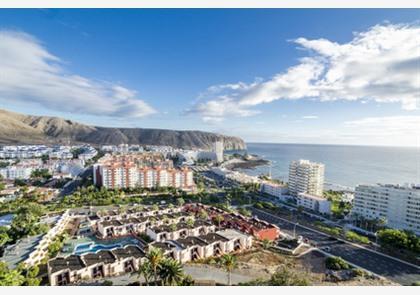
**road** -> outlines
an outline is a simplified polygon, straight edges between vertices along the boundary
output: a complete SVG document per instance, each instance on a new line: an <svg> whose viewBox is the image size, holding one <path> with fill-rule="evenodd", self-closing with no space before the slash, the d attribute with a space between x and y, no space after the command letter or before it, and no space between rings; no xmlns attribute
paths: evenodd
<svg viewBox="0 0 420 295"><path fill-rule="evenodd" d="M414 282L420 281L420 268L366 249L347 242L338 240L335 238L305 227L298 225L296 227L296 235L308 239L310 243L318 247L327 246L327 244L330 249L329 253L333 255L338 256L349 262L366 269L374 273L387 278L397 283L404 285L410 285ZM259 210L253 209L253 214L257 216L258 218L278 225L281 230L293 236L294 223Z"/></svg>

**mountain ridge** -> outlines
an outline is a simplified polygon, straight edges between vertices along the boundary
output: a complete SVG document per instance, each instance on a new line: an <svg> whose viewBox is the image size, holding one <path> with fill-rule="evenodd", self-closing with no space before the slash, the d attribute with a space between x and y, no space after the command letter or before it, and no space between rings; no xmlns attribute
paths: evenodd
<svg viewBox="0 0 420 295"><path fill-rule="evenodd" d="M211 148L214 141L223 140L225 149L232 150L245 149L246 145L244 141L238 137L224 135L216 133L194 130L179 130L144 128L135 128L105 127L88 125L59 117L26 115L9 111L4 109L0 109L0 144L66 144L70 142L73 144L78 144L85 143L95 145L139 144L142 145L165 145L172 146L176 148L196 148L207 149Z"/></svg>

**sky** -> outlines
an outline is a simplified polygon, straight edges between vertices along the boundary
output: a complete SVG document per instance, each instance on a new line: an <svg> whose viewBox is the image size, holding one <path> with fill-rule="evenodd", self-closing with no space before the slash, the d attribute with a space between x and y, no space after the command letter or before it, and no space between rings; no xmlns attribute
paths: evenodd
<svg viewBox="0 0 420 295"><path fill-rule="evenodd" d="M58 116L88 124L102 126L159 128L185 130L204 130L242 137L247 142L410 146L420 147L420 10L410 9L152 9L0 9L0 107L25 114Z"/></svg>

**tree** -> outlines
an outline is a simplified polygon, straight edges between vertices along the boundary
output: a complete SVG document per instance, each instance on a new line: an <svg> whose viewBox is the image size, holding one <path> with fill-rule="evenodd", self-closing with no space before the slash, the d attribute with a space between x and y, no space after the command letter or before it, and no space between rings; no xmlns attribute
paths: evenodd
<svg viewBox="0 0 420 295"><path fill-rule="evenodd" d="M4 246L4 245L10 241L11 241L11 239L8 234L7 230L8 229L4 227L0 227L0 247Z"/></svg>
<svg viewBox="0 0 420 295"><path fill-rule="evenodd" d="M202 219L208 219L208 213L203 209L202 208L199 212L198 216Z"/></svg>
<svg viewBox="0 0 420 295"><path fill-rule="evenodd" d="M152 269L155 283L156 284L158 280L158 268L163 258L163 254L161 250L158 248L152 248L147 252L146 257L147 259L150 264L151 268Z"/></svg>
<svg viewBox="0 0 420 295"><path fill-rule="evenodd" d="M192 218L188 218L186 221L186 223L189 228L193 228L195 223L194 219Z"/></svg>
<svg viewBox="0 0 420 295"><path fill-rule="evenodd" d="M224 219L223 215L219 214L215 216L214 219L218 224L219 229L221 225L221 221L222 223Z"/></svg>
<svg viewBox="0 0 420 295"><path fill-rule="evenodd" d="M302 276L297 273L291 271L286 267L284 266L280 268L273 274L268 282L268 285L273 286L305 286L309 285L309 283L306 278Z"/></svg>
<svg viewBox="0 0 420 295"><path fill-rule="evenodd" d="M161 263L159 271L160 272L160 276L162 280L162 283L165 283L170 286L179 284L182 282L184 275L182 265L177 261L173 259L164 259Z"/></svg>
<svg viewBox="0 0 420 295"><path fill-rule="evenodd" d="M340 257L328 257L325 262L326 266L326 268L333 270L346 270L350 268L349 264Z"/></svg>
<svg viewBox="0 0 420 295"><path fill-rule="evenodd" d="M182 198L178 198L177 197L176 202L178 206L183 206L185 204L185 200Z"/></svg>
<svg viewBox="0 0 420 295"><path fill-rule="evenodd" d="M21 286L25 281L25 277L23 276L18 268L11 270L10 270L5 262L1 261L0 262L0 286Z"/></svg>
<svg viewBox="0 0 420 295"><path fill-rule="evenodd" d="M237 265L236 258L235 256L228 254L224 254L221 258L221 264L228 274L228 284L230 287L231 283L231 274L233 270L234 269L235 269Z"/></svg>
<svg viewBox="0 0 420 295"><path fill-rule="evenodd" d="M152 274L152 268L150 262L146 261L146 262L140 264L138 269L136 273L139 279L142 277L145 279L145 283L147 287L149 284L149 280Z"/></svg>
<svg viewBox="0 0 420 295"><path fill-rule="evenodd" d="M262 242L263 249L268 250L272 245L272 241L271 241L267 239L263 239Z"/></svg>

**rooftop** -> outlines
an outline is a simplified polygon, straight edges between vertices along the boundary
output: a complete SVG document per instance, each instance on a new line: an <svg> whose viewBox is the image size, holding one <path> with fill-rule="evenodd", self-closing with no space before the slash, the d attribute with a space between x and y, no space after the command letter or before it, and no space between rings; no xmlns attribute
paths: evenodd
<svg viewBox="0 0 420 295"><path fill-rule="evenodd" d="M90 253L82 255L81 257L87 266L93 265L102 262L106 264L108 263L112 263L116 260L114 255L113 255L111 251L102 250L96 253Z"/></svg>
<svg viewBox="0 0 420 295"><path fill-rule="evenodd" d="M28 258L30 254L41 241L43 236L43 234L24 238L18 241L16 244L6 247L3 257L1 257L1 261L6 262L10 268L14 268L21 262Z"/></svg>
<svg viewBox="0 0 420 295"><path fill-rule="evenodd" d="M51 269L51 273L54 273L63 270L68 269L71 271L78 270L83 268L86 267L86 266L79 256L75 255L69 255L71 256L64 257L60 257L53 259L48 262L48 264Z"/></svg>
<svg viewBox="0 0 420 295"><path fill-rule="evenodd" d="M179 239L175 241L178 244L182 247L185 248L193 246L205 246L209 243L207 243L203 240L197 237L191 236L183 239Z"/></svg>
<svg viewBox="0 0 420 295"><path fill-rule="evenodd" d="M122 259L131 257L140 258L145 256L145 254L139 247L130 245L122 248L118 248L111 251L117 259Z"/></svg>
<svg viewBox="0 0 420 295"><path fill-rule="evenodd" d="M224 229L226 230L217 231L216 233L230 240L238 238L248 238L249 236L238 231L233 229Z"/></svg>
<svg viewBox="0 0 420 295"><path fill-rule="evenodd" d="M220 241L224 242L228 241L228 239L216 233L208 233L208 234L200 236L199 237L200 239L204 241L208 244L209 244Z"/></svg>

